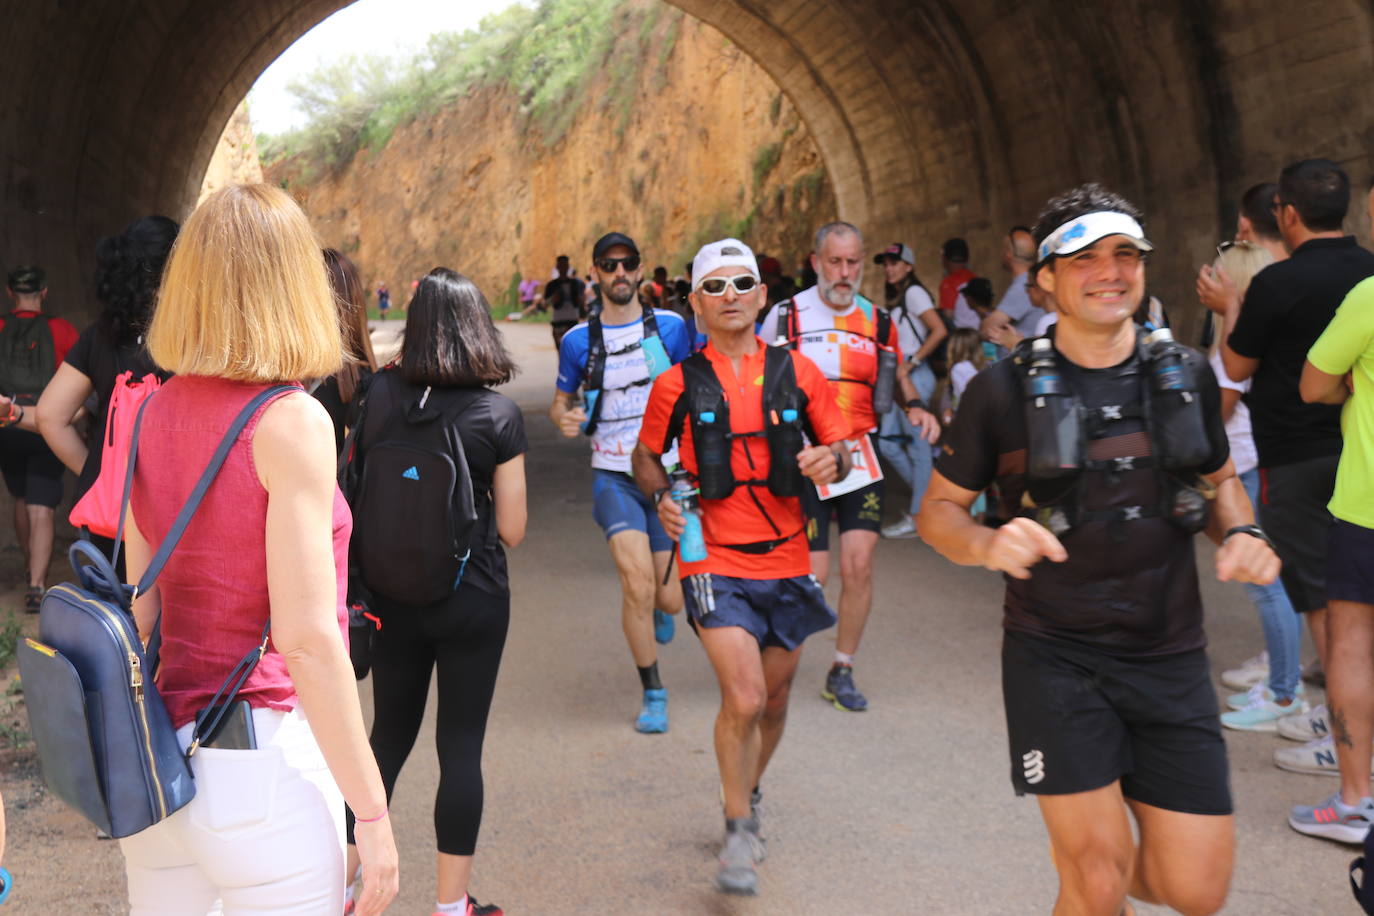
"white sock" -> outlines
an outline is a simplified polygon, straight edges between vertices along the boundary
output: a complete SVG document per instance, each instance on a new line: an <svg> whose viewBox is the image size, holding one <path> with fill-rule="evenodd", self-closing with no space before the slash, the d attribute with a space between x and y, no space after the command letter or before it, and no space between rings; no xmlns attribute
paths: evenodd
<svg viewBox="0 0 1374 916"><path fill-rule="evenodd" d="M436 912L446 914L462 914L466 913L468 898L466 894L460 900L450 903L436 902Z"/></svg>
<svg viewBox="0 0 1374 916"><path fill-rule="evenodd" d="M837 651L835 652L835 664L848 665L852 666L853 660L853 655Z"/></svg>

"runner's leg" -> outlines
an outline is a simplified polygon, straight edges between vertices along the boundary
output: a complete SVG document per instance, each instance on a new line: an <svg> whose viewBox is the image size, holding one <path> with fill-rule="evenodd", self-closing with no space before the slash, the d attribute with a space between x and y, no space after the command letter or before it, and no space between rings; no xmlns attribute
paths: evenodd
<svg viewBox="0 0 1374 916"><path fill-rule="evenodd" d="M1038 795L1037 799L1050 838L1052 857L1061 882L1053 912L1055 916L1119 916L1125 908L1135 854L1134 841L1119 782L1099 789L1064 795Z"/></svg>
<svg viewBox="0 0 1374 916"><path fill-rule="evenodd" d="M681 581L676 575L670 576L666 584L664 580L672 554L671 549L653 552L656 597L655 607L666 614L675 615L683 610L683 595Z"/></svg>
<svg viewBox="0 0 1374 916"><path fill-rule="evenodd" d="M839 622L836 647L838 652L853 656L858 650L871 608L873 591L873 557L879 535L876 531L854 529L840 533L840 565L842 584L838 610Z"/></svg>
<svg viewBox="0 0 1374 916"><path fill-rule="evenodd" d="M754 777L749 788L761 785L763 775L782 736L786 719L791 687L802 653L801 647L790 651L778 646L769 646L762 651L762 665L766 691L765 707L759 724L760 734L760 750Z"/></svg>
<svg viewBox="0 0 1374 916"><path fill-rule="evenodd" d="M650 552L648 535L642 531L622 530L609 538L608 545L619 576L622 593L622 629L637 667L649 667L657 661L656 644L654 638L652 613L656 592L654 556Z"/></svg>
<svg viewBox="0 0 1374 916"><path fill-rule="evenodd" d="M29 521L28 584L30 588L44 587L53 552L55 528L55 514L52 508L40 505L29 504L26 508Z"/></svg>
<svg viewBox="0 0 1374 916"><path fill-rule="evenodd" d="M1328 604L1329 644L1327 676L1327 690L1332 729L1341 776L1341 798L1347 804L1353 805L1372 794L1370 773L1371 743L1374 738L1374 605L1332 599Z"/></svg>
<svg viewBox="0 0 1374 916"><path fill-rule="evenodd" d="M725 803L726 819L742 819L750 817L750 795L760 769L762 743L760 725L768 700L768 689L763 659L756 638L741 627L700 627L698 633L716 674L721 693L721 704L715 724L715 745Z"/></svg>
<svg viewBox="0 0 1374 916"><path fill-rule="evenodd" d="M1202 916L1216 912L1224 905L1233 868L1235 847L1234 817L1230 815L1203 815L1170 811L1128 799L1128 804L1137 821L1141 842L1136 858L1130 892L1137 899L1166 906L1186 916Z"/></svg>

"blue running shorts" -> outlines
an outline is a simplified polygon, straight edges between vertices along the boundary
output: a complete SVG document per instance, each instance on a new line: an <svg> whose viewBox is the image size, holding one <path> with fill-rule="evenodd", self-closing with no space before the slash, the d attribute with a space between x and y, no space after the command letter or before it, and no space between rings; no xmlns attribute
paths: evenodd
<svg viewBox="0 0 1374 916"><path fill-rule="evenodd" d="M688 622L699 633L699 628L740 627L753 635L761 648L778 647L791 651L799 648L809 635L834 626L838 616L826 603L822 588L812 575L778 579L748 579L706 573L684 577L682 583Z"/></svg>
<svg viewBox="0 0 1374 916"><path fill-rule="evenodd" d="M673 549L674 543L663 529L651 500L640 491L631 476L620 472L594 469L593 495L594 499L594 518L601 527L607 540L619 533L630 529L648 534L651 551L655 553Z"/></svg>

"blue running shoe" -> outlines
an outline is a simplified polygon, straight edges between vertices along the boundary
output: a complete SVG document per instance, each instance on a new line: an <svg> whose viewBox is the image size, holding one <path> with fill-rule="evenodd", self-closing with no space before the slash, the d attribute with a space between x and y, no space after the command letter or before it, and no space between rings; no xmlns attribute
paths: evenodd
<svg viewBox="0 0 1374 916"><path fill-rule="evenodd" d="M837 663L830 669L821 695L838 709L845 711L865 711L869 702L855 686L852 675L852 666Z"/></svg>
<svg viewBox="0 0 1374 916"><path fill-rule="evenodd" d="M644 690L642 707L634 727L638 732L647 734L664 733L668 732L667 689L660 688Z"/></svg>
<svg viewBox="0 0 1374 916"><path fill-rule="evenodd" d="M653 612L655 640L658 644L665 645L673 640L675 633L675 621L672 615L667 614L655 608Z"/></svg>

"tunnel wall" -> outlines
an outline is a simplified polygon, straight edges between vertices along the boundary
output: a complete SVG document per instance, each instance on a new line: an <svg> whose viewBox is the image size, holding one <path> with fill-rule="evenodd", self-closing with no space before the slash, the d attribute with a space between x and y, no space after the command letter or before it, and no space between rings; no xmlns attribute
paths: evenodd
<svg viewBox="0 0 1374 916"><path fill-rule="evenodd" d="M974 268L1001 285L997 261L1000 234L1012 223L1031 222L1047 196L1085 180L1101 180L1140 203L1159 251L1151 269L1151 286L1187 323L1196 311L1190 292L1193 269L1230 230L1238 193L1251 182L1273 178L1284 160L1321 154L1346 164L1360 189L1370 169L1372 7L1354 0L1122 0L1113 4L1060 0L677 0L675 5L717 27L757 59L794 101L824 153L842 216L861 224L875 247L900 238L917 248L919 273L936 281L938 243L961 234L974 246ZM308 28L345 3L340 0L66 0L50 3L4 2L8 34L0 40L0 107L11 130L0 132L0 267L33 260L48 266L57 310L91 316L91 251L97 238L150 211L185 217L221 129L258 74ZM1367 236L1362 206L1350 222Z"/></svg>

